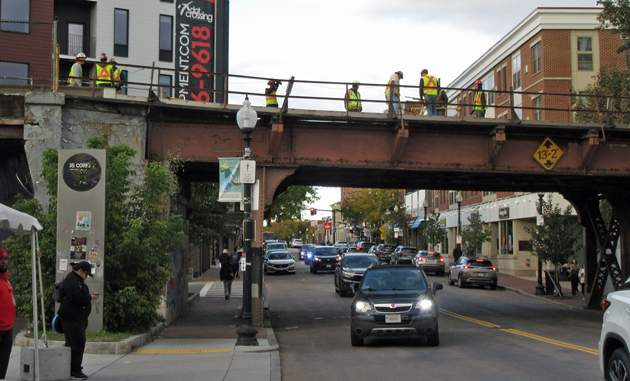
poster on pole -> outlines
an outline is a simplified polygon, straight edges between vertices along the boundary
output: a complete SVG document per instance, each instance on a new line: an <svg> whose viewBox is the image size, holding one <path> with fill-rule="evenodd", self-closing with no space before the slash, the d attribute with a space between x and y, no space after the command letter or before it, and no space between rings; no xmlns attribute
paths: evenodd
<svg viewBox="0 0 630 381"><path fill-rule="evenodd" d="M241 202L242 199L243 187L240 181L240 166L241 158L219 158L219 195L218 202Z"/></svg>

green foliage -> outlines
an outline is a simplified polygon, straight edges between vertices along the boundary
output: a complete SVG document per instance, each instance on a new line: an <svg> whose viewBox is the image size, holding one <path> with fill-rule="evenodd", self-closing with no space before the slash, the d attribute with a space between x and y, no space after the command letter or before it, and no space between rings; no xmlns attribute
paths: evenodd
<svg viewBox="0 0 630 381"><path fill-rule="evenodd" d="M388 222L393 225L397 224L402 227L406 222L404 209L401 203L399 190L371 189L366 189L358 192L354 193L350 199L345 201L341 209L345 221L355 225L359 225L366 223L368 226L377 227L383 222Z"/></svg>
<svg viewBox="0 0 630 381"><path fill-rule="evenodd" d="M630 38L630 2L627 0L598 0L597 4L603 6L603 10L598 16L598 20L601 24L600 29L610 30L614 34L621 34L621 41L628 41ZM620 52L625 51L629 46L625 44L621 44L617 51Z"/></svg>
<svg viewBox="0 0 630 381"><path fill-rule="evenodd" d="M491 229L484 229L482 220L478 209L473 210L468 218L469 225L462 229L462 240L467 243L467 254L473 256L477 255L477 249L485 242L490 242L492 233Z"/></svg>
<svg viewBox="0 0 630 381"><path fill-rule="evenodd" d="M612 121L617 124L626 124L630 123L630 71L613 66L606 68L602 68L595 79L595 83L588 86L584 92L588 97L574 93L574 108L579 111L576 114L576 120L582 122L587 122L606 123L608 116L608 103L610 98L612 102Z"/></svg>
<svg viewBox="0 0 630 381"><path fill-rule="evenodd" d="M447 234L445 229L440 225L440 214L438 213L432 212L420 226L420 232L426 242L434 247L437 244L442 243Z"/></svg>
<svg viewBox="0 0 630 381"><path fill-rule="evenodd" d="M190 206L192 210L190 221L190 242L199 247L210 243L215 239L223 237L234 237L234 226L239 226L242 222L244 217L243 213L238 210L234 211L234 203L218 202L219 188L218 183L192 183Z"/></svg>
<svg viewBox="0 0 630 381"><path fill-rule="evenodd" d="M302 239L305 243L307 240L307 234L309 231L310 225L310 221L294 220L284 220L276 222L270 223L265 229L266 231L270 231L274 233L277 239L282 239L286 240L290 245L290 240L295 239Z"/></svg>
<svg viewBox="0 0 630 381"><path fill-rule="evenodd" d="M571 213L573 207L569 206L562 212L558 204L554 205L551 198L548 202L544 202L542 209L543 224L534 228L526 227L524 228L532 237L531 241L533 249L533 254L538 255L541 260L546 261L550 261L557 266L568 262L568 258L581 251L582 247L582 235L583 231L582 227ZM540 200L538 206L540 209Z"/></svg>
<svg viewBox="0 0 630 381"><path fill-rule="evenodd" d="M278 195L274 201L270 213L270 221L296 220L301 219L302 210L307 209L307 206L320 199L315 188L308 186L289 186L286 191Z"/></svg>

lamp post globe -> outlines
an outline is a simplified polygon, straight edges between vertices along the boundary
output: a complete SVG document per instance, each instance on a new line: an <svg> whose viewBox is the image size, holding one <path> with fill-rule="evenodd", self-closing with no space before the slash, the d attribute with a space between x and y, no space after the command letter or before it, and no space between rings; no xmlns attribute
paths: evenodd
<svg viewBox="0 0 630 381"><path fill-rule="evenodd" d="M242 322L241 326L237 331L238 337L236 345L249 346L257 346L258 342L256 336L258 332L253 326L252 313L252 274L254 270L252 264L252 258L253 222L251 217L252 205L252 183L243 183L244 231L243 238L245 255L246 269L243 273L243 295ZM257 118L256 112L252 107L247 95L241 109L237 112L236 119L238 126L242 133L242 137L244 144L244 152L243 159L249 160L251 153L251 134L256 126Z"/></svg>

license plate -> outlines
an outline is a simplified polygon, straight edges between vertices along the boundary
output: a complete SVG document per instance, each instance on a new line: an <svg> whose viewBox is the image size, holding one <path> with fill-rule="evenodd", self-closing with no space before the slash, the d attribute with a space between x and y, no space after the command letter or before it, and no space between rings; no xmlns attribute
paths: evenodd
<svg viewBox="0 0 630 381"><path fill-rule="evenodd" d="M389 314L385 316L385 322L388 323L401 323L401 315L399 314Z"/></svg>
<svg viewBox="0 0 630 381"><path fill-rule="evenodd" d="M481 272L478 272L474 274L477 276L480 277L485 277L485 273Z"/></svg>
<svg viewBox="0 0 630 381"><path fill-rule="evenodd" d="M332 265L326 265L326 268L332 268Z"/></svg>
<svg viewBox="0 0 630 381"><path fill-rule="evenodd" d="M428 260L428 263L431 264L435 264L436 262L436 260Z"/></svg>

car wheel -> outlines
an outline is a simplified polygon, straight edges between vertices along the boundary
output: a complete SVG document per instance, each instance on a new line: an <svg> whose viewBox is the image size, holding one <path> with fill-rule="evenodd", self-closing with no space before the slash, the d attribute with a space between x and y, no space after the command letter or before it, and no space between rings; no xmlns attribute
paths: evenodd
<svg viewBox="0 0 630 381"><path fill-rule="evenodd" d="M611 356L608 362L606 376L606 380L625 380L629 378L630 362L628 356L623 348L619 348L614 351Z"/></svg>
<svg viewBox="0 0 630 381"><path fill-rule="evenodd" d="M315 268L311 266L311 271L313 274L317 274L318 272L316 268L315 270Z"/></svg>
<svg viewBox="0 0 630 381"><path fill-rule="evenodd" d="M455 282L454 281L451 277L451 274L449 270L448 277L448 284L451 286L453 286Z"/></svg>
<svg viewBox="0 0 630 381"><path fill-rule="evenodd" d="M340 293L340 288L338 284L340 284L337 281L337 277L335 277L335 291L336 293Z"/></svg>
<svg viewBox="0 0 630 381"><path fill-rule="evenodd" d="M347 291L346 287L345 287L342 285L340 285L340 296L342 297L346 297L347 295Z"/></svg>
<svg viewBox="0 0 630 381"><path fill-rule="evenodd" d="M491 284L490 288L491 290L495 290L497 289L497 285L498 284L495 283Z"/></svg>
<svg viewBox="0 0 630 381"><path fill-rule="evenodd" d="M264 274L267 275L268 275L268 272L266 268L264 270Z"/></svg>
<svg viewBox="0 0 630 381"><path fill-rule="evenodd" d="M432 347L440 345L439 344L439 329L437 325L436 328L434 332L429 336L427 338L427 345Z"/></svg>
<svg viewBox="0 0 630 381"><path fill-rule="evenodd" d="M364 339L361 338L357 335L354 332L351 327L351 344L353 347L362 346L364 345Z"/></svg>
<svg viewBox="0 0 630 381"><path fill-rule="evenodd" d="M460 274L458 277L458 286L459 288L463 288L464 287L464 283Z"/></svg>

